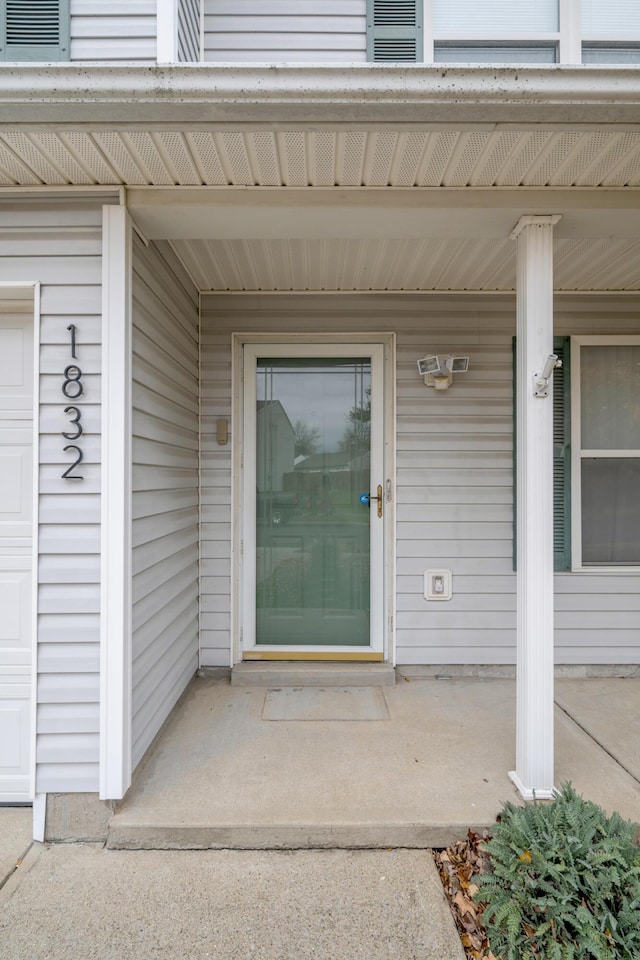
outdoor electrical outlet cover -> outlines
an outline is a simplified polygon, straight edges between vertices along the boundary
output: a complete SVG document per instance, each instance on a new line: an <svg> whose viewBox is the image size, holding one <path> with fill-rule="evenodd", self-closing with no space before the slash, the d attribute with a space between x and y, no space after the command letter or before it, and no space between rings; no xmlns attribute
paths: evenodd
<svg viewBox="0 0 640 960"><path fill-rule="evenodd" d="M445 569L431 569L425 571L424 578L424 596L426 600L434 601L439 601L450 600L452 596L452 575L451 570Z"/></svg>

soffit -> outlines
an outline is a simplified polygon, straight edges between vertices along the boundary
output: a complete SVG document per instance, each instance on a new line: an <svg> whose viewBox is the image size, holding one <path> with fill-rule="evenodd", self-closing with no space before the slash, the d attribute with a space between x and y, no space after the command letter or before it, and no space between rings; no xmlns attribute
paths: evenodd
<svg viewBox="0 0 640 960"><path fill-rule="evenodd" d="M451 128L438 130L391 128L365 130L353 127L310 129L131 129L4 129L0 136L0 184L8 186L122 185L143 186L348 187L457 188L478 187L616 188L640 186L640 129L550 127L494 127L482 129Z"/></svg>
<svg viewBox="0 0 640 960"><path fill-rule="evenodd" d="M516 282L515 243L508 239L488 242L476 239L421 240L411 239L271 240L219 240L173 241L172 245L199 288L204 291L442 291L514 291ZM559 291L640 291L640 241L603 240L556 240L554 244L554 286Z"/></svg>

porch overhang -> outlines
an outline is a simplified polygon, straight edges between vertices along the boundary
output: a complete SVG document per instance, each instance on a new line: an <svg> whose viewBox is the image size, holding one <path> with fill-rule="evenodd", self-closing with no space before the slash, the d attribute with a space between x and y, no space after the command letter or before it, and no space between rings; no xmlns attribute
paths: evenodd
<svg viewBox="0 0 640 960"><path fill-rule="evenodd" d="M514 292L515 248L508 236L521 215L561 214L554 238L557 291L640 291L640 71L625 67L515 67L347 64L335 65L42 65L0 66L0 190L120 189L137 227L149 239L170 240L201 291L353 290ZM364 261L369 267L359 275L338 265Z"/></svg>

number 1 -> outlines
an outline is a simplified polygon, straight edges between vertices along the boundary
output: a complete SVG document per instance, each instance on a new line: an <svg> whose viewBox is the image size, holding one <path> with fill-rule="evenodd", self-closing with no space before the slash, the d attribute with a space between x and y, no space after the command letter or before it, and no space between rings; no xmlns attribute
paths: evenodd
<svg viewBox="0 0 640 960"><path fill-rule="evenodd" d="M75 324L71 324L66 328L71 334L71 356L73 359L77 359L76 350L76 329L77 329Z"/></svg>

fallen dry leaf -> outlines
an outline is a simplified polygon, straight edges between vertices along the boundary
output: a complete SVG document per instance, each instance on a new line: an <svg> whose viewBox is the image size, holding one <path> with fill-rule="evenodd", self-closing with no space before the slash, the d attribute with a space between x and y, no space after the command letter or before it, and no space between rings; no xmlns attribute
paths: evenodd
<svg viewBox="0 0 640 960"><path fill-rule="evenodd" d="M488 837L486 833L482 835L470 830L466 840L458 841L446 850L434 851L434 856L447 898L468 960L500 960L490 951L486 931L482 923L482 906L472 899L478 889L477 884L472 881L474 877L489 871L489 861L484 845Z"/></svg>

